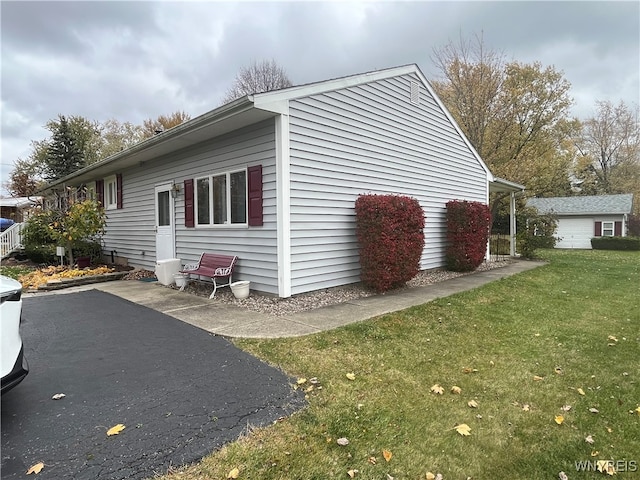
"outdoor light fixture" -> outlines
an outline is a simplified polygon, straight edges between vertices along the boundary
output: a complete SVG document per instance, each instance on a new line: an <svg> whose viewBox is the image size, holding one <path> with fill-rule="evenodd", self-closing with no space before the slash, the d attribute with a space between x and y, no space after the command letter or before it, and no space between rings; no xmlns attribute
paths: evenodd
<svg viewBox="0 0 640 480"><path fill-rule="evenodd" d="M180 184L174 183L171 188L170 193L171 191L171 197L175 199L180 191Z"/></svg>

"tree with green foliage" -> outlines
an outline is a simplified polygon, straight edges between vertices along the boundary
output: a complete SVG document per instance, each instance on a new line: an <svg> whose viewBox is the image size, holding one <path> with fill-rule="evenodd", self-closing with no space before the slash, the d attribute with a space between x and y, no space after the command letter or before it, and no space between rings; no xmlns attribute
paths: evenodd
<svg viewBox="0 0 640 480"><path fill-rule="evenodd" d="M53 133L52 139L48 146L46 155L44 177L50 181L60 179L82 168L85 164L84 152L82 151L78 141L71 129L67 120L64 116L60 116L58 126Z"/></svg>

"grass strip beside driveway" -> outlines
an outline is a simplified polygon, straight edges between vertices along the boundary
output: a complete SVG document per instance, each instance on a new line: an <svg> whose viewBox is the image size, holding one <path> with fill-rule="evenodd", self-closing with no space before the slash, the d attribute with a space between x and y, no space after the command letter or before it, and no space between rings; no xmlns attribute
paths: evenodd
<svg viewBox="0 0 640 480"><path fill-rule="evenodd" d="M303 338L272 340L238 340L236 344L306 382L299 387L308 390L310 407L268 428L258 429L180 473L180 479L226 478L230 474L249 479L324 479L328 478L425 479L427 472L441 473L444 479L554 479L563 470L570 479L602 478L603 472L576 471L592 468L600 460L612 460L620 478L635 478L640 467L640 325L638 297L640 254L633 252L581 251L550 251L543 254L549 265L473 290L379 318ZM454 428L462 423L470 426L470 435L462 436ZM431 391L436 384L443 388L442 395ZM338 445L338 438L348 438L348 445ZM317 377L319 384L311 385L310 378ZM461 393L451 393L455 385Z"/></svg>

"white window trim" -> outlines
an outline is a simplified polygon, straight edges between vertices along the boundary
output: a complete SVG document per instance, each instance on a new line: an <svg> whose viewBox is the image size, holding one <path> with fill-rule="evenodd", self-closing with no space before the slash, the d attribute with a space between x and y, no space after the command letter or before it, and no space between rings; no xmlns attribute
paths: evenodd
<svg viewBox="0 0 640 480"><path fill-rule="evenodd" d="M104 178L104 199L105 209L108 210L117 209L117 198L118 196L116 175ZM113 184L113 199L109 199L109 185Z"/></svg>
<svg viewBox="0 0 640 480"><path fill-rule="evenodd" d="M601 235L604 237L615 236L615 222L613 221L602 221L602 228ZM605 235L605 230L607 230L611 232L611 234L610 235L606 234ZM610 225L610 228L607 226Z"/></svg>
<svg viewBox="0 0 640 480"><path fill-rule="evenodd" d="M248 228L248 176L247 167L238 169L214 173L207 175L194 178L194 223L196 228ZM231 175L240 172L245 172L245 223L231 223ZM214 219L213 196L213 178L217 177L226 175L226 196L227 216L226 214L227 221L223 224L217 224L213 223ZM208 201L210 216L210 223L199 223L198 206L198 180L209 179L209 197Z"/></svg>

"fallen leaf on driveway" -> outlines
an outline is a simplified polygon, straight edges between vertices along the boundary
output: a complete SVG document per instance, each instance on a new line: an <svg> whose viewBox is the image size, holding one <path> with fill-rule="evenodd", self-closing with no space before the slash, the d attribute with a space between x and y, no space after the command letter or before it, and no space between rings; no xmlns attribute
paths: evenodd
<svg viewBox="0 0 640 480"><path fill-rule="evenodd" d="M43 462L40 462L30 467L29 469L26 473L27 475L32 474L38 474L44 467L45 466Z"/></svg>
<svg viewBox="0 0 640 480"><path fill-rule="evenodd" d="M107 436L117 435L118 434L126 428L125 425L121 424L118 424L114 426L107 431Z"/></svg>
<svg viewBox="0 0 640 480"><path fill-rule="evenodd" d="M52 397L53 400L58 400L64 398L66 395L63 393L57 393L59 394L54 394Z"/></svg>

